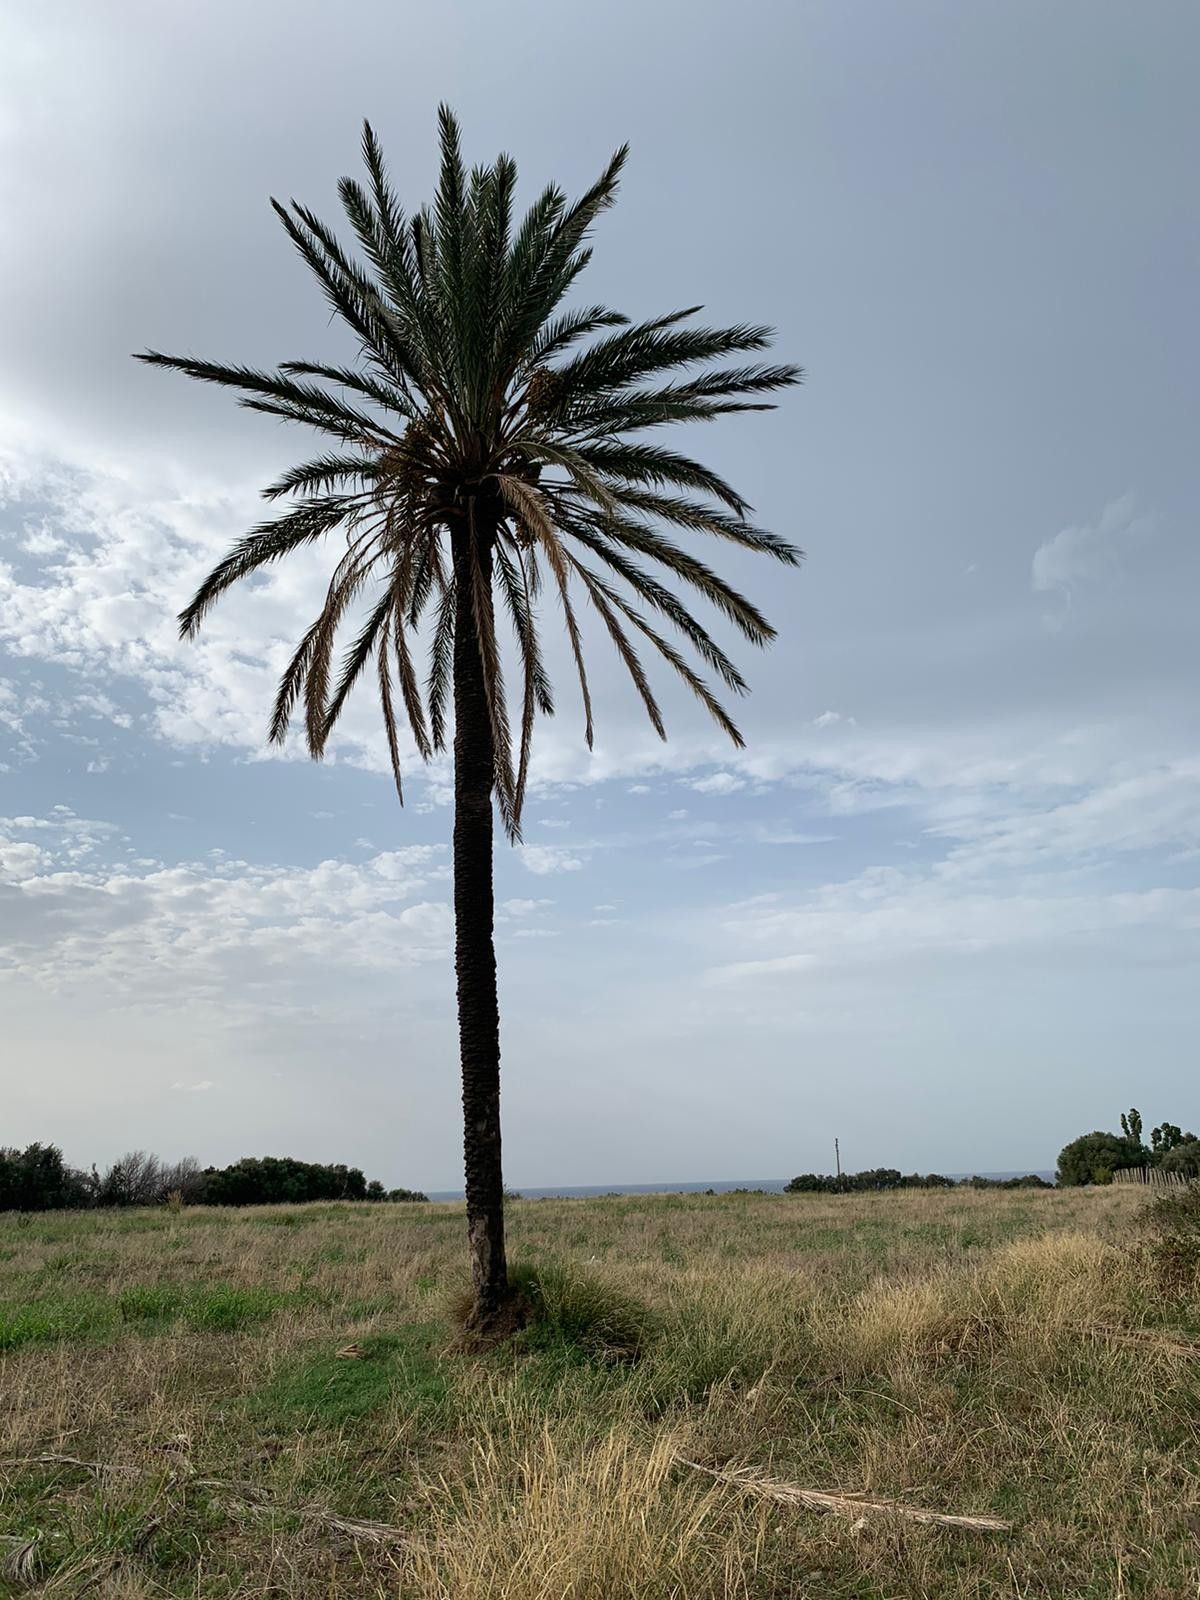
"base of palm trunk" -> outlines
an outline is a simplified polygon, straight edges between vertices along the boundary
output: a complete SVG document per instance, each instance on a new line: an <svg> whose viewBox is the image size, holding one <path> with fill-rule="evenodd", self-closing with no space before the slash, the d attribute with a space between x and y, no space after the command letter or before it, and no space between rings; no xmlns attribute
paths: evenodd
<svg viewBox="0 0 1200 1600"><path fill-rule="evenodd" d="M527 1326L531 1315L531 1307L526 1297L518 1290L510 1289L498 1304L483 1307L472 1295L464 1297L464 1301L454 1308L454 1318L459 1326L453 1342L454 1349L468 1353L476 1353L492 1349L512 1339Z"/></svg>

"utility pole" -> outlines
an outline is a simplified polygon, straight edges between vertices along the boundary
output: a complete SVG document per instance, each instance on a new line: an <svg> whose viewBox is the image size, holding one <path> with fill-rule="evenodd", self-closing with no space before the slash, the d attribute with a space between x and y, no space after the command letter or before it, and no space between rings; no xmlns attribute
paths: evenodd
<svg viewBox="0 0 1200 1600"><path fill-rule="evenodd" d="M840 1180L841 1174L839 1140L835 1136L835 1159L837 1175Z"/></svg>

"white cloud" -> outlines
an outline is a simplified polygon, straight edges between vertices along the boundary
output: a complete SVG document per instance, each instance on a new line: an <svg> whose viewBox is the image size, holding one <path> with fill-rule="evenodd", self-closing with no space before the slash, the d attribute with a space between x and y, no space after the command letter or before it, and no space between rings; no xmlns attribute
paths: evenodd
<svg viewBox="0 0 1200 1600"><path fill-rule="evenodd" d="M551 846L521 845L518 850L519 857L527 870L539 876L578 871L583 867L583 860L565 848Z"/></svg>
<svg viewBox="0 0 1200 1600"><path fill-rule="evenodd" d="M1133 772L1115 771L1083 792L1062 798L1027 796L1023 804L997 802L991 813L981 802L957 814L951 809L930 831L962 841L951 854L950 865L957 870L993 869L997 864L1066 863L1089 857L1105 861L1117 855L1149 851L1191 852L1200 849L1200 759L1192 758Z"/></svg>
<svg viewBox="0 0 1200 1600"><path fill-rule="evenodd" d="M531 915L553 906L554 902L549 899L511 898L500 903L499 909L506 915L519 918Z"/></svg>
<svg viewBox="0 0 1200 1600"><path fill-rule="evenodd" d="M186 1083L178 1081L172 1084L172 1090L190 1093L201 1093L209 1091L216 1086L214 1080L205 1079L194 1083Z"/></svg>
<svg viewBox="0 0 1200 1600"><path fill-rule="evenodd" d="M813 726L820 728L824 728L832 726L836 724L842 720L840 713L832 710L828 710L813 719Z"/></svg>
<svg viewBox="0 0 1200 1600"><path fill-rule="evenodd" d="M0 463L0 504L19 519L24 506L48 504L37 525L57 529L50 543L39 533L36 548L45 558L34 572L0 561L0 641L14 657L50 662L88 676L77 705L129 727L129 707L118 703L134 686L150 699L150 725L160 738L182 746L228 746L266 758L265 729L278 675L322 599L329 553L308 550L227 597L212 613L198 642L180 642L175 618L204 573L230 542L261 516L251 490L161 479L98 463L75 469L47 456L10 453ZM369 692L351 699L332 754L382 772L387 765L376 704ZM283 753L287 758L304 755L298 738ZM416 751L403 744L412 766Z"/></svg>
<svg viewBox="0 0 1200 1600"><path fill-rule="evenodd" d="M1126 495L1105 505L1097 522L1091 525L1065 527L1038 548L1032 558L1031 581L1035 593L1061 592L1069 605L1073 591L1083 584L1113 581L1120 575L1122 556L1127 546L1151 532L1153 519L1137 514L1133 495Z"/></svg>
<svg viewBox="0 0 1200 1600"><path fill-rule="evenodd" d="M1088 890L1063 879L1041 878L1020 886L964 883L931 871L923 874L878 868L795 900L732 908L722 926L724 942L739 953L736 959L716 964L710 976L722 981L795 976L810 971L870 969L932 960L943 973L947 960L968 960L1003 951L1024 951L1032 963L1043 963L1050 949L1061 963L1073 948L1096 954L1097 941L1116 940L1123 949L1131 939L1150 939L1148 948L1173 950L1177 960L1189 961L1200 952L1200 889Z"/></svg>
<svg viewBox="0 0 1200 1600"><path fill-rule="evenodd" d="M746 787L744 778L727 770L720 770L706 777L692 780L689 785L695 792L722 796L731 794Z"/></svg>
<svg viewBox="0 0 1200 1600"><path fill-rule="evenodd" d="M98 847L111 839L103 826L62 811L48 818L17 818L0 821L0 978L23 978L55 991L84 989L141 1005L219 1004L231 1008L286 1007L311 989L315 975L376 973L447 958L452 945L452 916L445 900L426 897L449 876L440 846L414 846L354 864L328 860L311 867L256 865L222 856L165 866L141 857L123 863L104 860Z"/></svg>
<svg viewBox="0 0 1200 1600"><path fill-rule="evenodd" d="M784 826L760 825L749 830L747 837L750 842L768 845L789 846L808 846L835 842L837 836L827 833L808 832L795 830Z"/></svg>

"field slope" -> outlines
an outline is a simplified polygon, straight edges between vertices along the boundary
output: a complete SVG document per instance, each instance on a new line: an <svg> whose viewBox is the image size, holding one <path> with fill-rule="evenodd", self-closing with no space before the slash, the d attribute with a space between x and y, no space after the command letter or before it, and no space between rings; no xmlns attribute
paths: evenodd
<svg viewBox="0 0 1200 1600"><path fill-rule="evenodd" d="M1193 1301L1155 1289L1134 1241L1141 1194L1113 1191L908 1193L873 1197L649 1196L513 1203L512 1250L540 1318L515 1346L483 1359L453 1353L451 1307L462 1286L463 1222L458 1206L331 1206L0 1217L0 1593L133 1597L440 1597L444 1600L571 1600L842 1597L846 1600L1171 1597L1200 1594L1200 1383ZM1009 1524L1007 1530L944 1527L879 1503ZM842 1497L828 1512L772 1485Z"/></svg>

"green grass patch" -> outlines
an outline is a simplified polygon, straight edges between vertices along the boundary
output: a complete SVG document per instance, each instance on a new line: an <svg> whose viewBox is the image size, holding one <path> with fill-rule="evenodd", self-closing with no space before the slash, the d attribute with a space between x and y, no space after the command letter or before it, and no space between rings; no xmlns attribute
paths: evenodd
<svg viewBox="0 0 1200 1600"><path fill-rule="evenodd" d="M116 1322L115 1309L111 1301L95 1296L78 1295L42 1299L25 1304L0 1304L0 1351L9 1351L28 1346L89 1337L108 1332Z"/></svg>
<svg viewBox="0 0 1200 1600"><path fill-rule="evenodd" d="M283 1366L269 1386L253 1397L253 1409L259 1416L293 1428L300 1420L314 1426L337 1427L386 1409L418 1419L426 1427L438 1425L449 1415L451 1389L446 1361L434 1352L445 1339L445 1327L435 1323L422 1323L393 1334L369 1336L355 1343L356 1358L341 1358L329 1347Z"/></svg>
<svg viewBox="0 0 1200 1600"><path fill-rule="evenodd" d="M229 1332L256 1325L282 1311L317 1302L319 1297L311 1291L284 1291L258 1287L236 1288L224 1286L133 1285L114 1296L92 1294L40 1296L21 1302L0 1303L0 1352L31 1345L109 1337L125 1324L154 1334L178 1323L195 1330Z"/></svg>
<svg viewBox="0 0 1200 1600"><path fill-rule="evenodd" d="M200 1286L189 1288L173 1285L133 1286L121 1292L116 1301L121 1318L127 1322L181 1322L189 1328L213 1331L233 1331L262 1322L278 1312L312 1302L317 1297L306 1291L286 1291L257 1287Z"/></svg>

